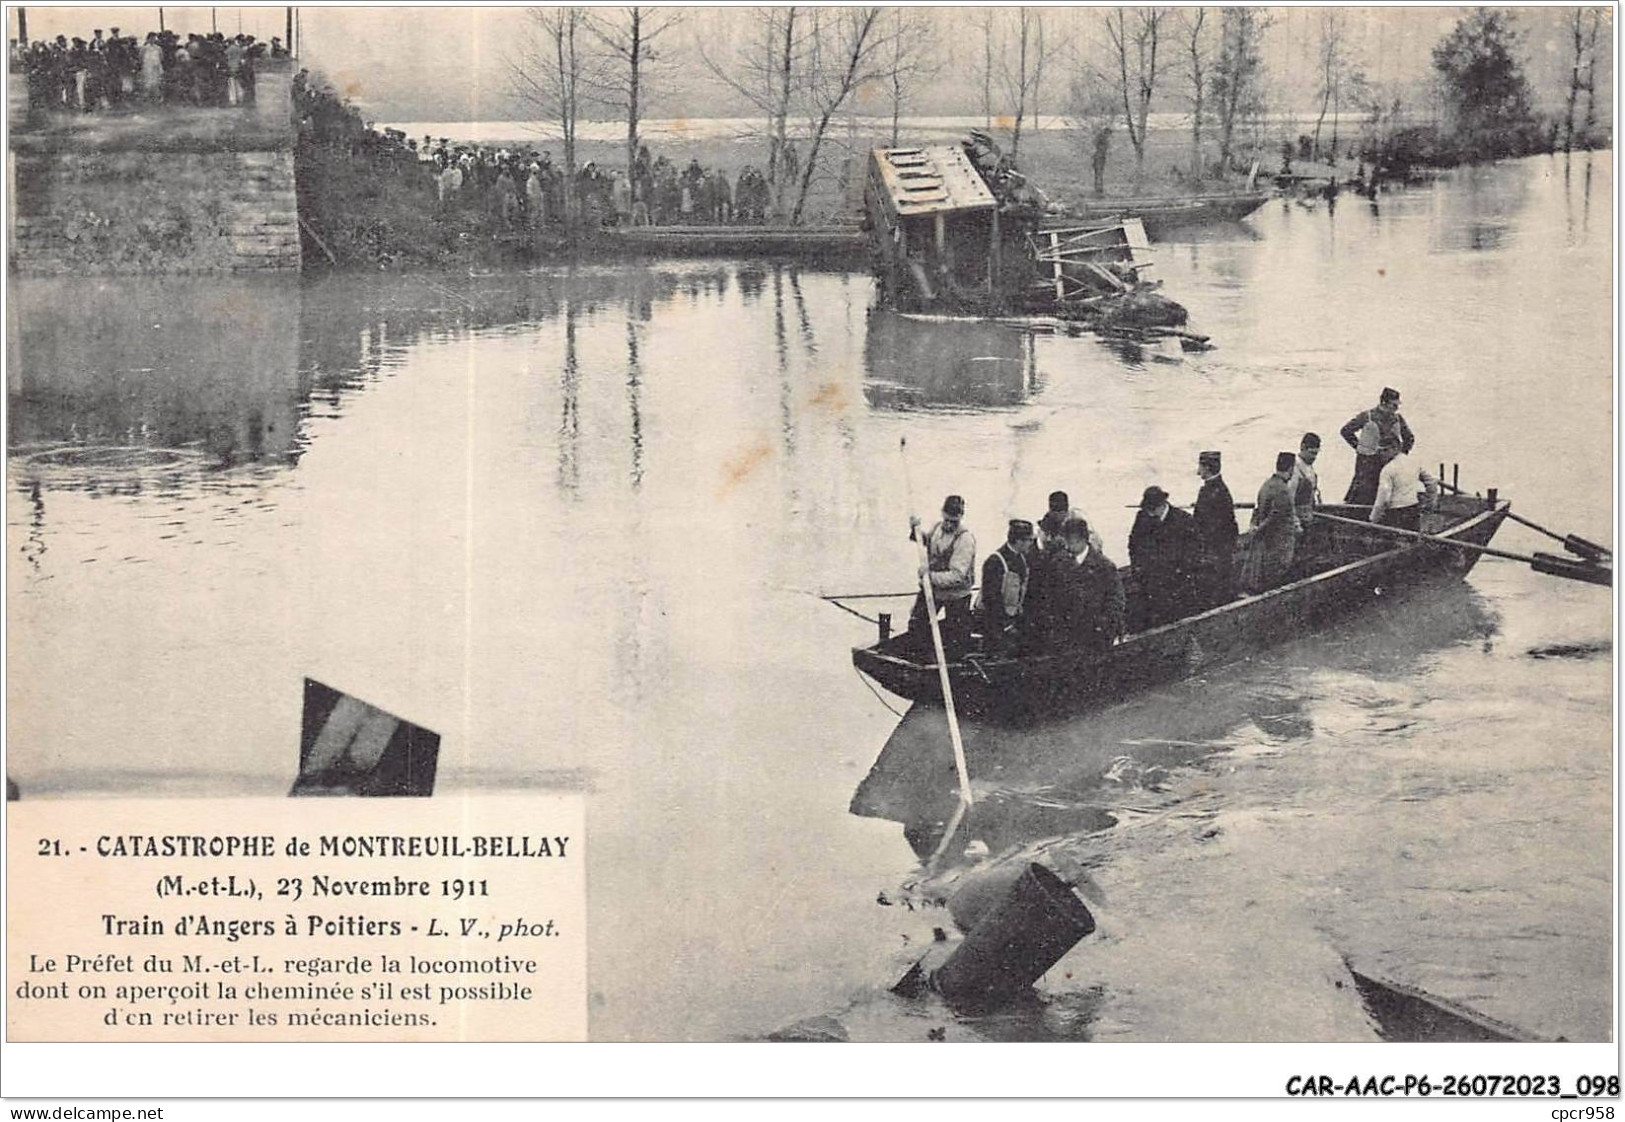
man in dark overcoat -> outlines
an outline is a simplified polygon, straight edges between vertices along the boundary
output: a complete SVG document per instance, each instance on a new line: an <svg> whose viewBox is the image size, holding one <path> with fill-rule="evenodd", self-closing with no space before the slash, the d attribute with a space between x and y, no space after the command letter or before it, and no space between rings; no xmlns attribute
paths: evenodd
<svg viewBox="0 0 1625 1122"><path fill-rule="evenodd" d="M1198 473L1203 482L1193 512L1193 522L1198 541L1197 603L1194 607L1204 610L1229 602L1235 595L1235 551L1239 532L1232 495L1222 476L1221 452L1205 451L1199 454Z"/></svg>
<svg viewBox="0 0 1625 1122"><path fill-rule="evenodd" d="M1061 632L1068 647L1094 652L1106 651L1124 632L1126 611L1125 593L1117 569L1100 550L1091 546L1089 525L1084 519L1073 517L1065 523L1063 530L1070 557L1055 575L1055 606L1059 611Z"/></svg>
<svg viewBox="0 0 1625 1122"><path fill-rule="evenodd" d="M1170 504L1168 493L1157 485L1146 488L1129 539L1130 563L1138 593L1134 621L1136 630L1153 628L1180 618L1190 610L1195 597L1193 587L1198 567L1200 546L1192 516Z"/></svg>

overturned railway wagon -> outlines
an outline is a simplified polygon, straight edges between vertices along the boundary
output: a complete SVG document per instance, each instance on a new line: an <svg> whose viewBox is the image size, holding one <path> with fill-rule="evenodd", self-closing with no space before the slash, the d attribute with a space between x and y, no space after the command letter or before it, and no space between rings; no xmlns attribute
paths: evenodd
<svg viewBox="0 0 1625 1122"><path fill-rule="evenodd" d="M1134 218L1064 224L1048 219L1041 204L1007 185L1020 180L1012 170L988 172L967 144L872 150L864 194L881 305L900 312L979 316L1034 315L1141 328L1177 328L1185 323L1185 309L1156 292L1157 283L1142 276L1153 265L1142 225Z"/></svg>

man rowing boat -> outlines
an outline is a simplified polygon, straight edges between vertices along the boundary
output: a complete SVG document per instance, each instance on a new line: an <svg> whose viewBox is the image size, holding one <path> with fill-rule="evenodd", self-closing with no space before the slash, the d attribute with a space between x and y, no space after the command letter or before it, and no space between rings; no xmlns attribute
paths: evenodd
<svg viewBox="0 0 1625 1122"><path fill-rule="evenodd" d="M963 524L964 500L960 495L949 495L944 501L941 520L925 535L927 558L925 573L929 574L932 596L941 618L941 631L945 654L952 660L968 648L973 628L971 599L974 586L976 542L973 533ZM924 650L932 649L927 606L923 590L916 597L909 624L910 637ZM918 541L921 522L917 516L910 516L910 540Z"/></svg>

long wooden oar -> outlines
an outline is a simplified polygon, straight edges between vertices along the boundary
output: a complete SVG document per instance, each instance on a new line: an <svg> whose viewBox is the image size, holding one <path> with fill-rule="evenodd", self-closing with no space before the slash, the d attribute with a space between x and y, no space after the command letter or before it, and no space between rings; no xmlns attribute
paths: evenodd
<svg viewBox="0 0 1625 1122"><path fill-rule="evenodd" d="M1560 534L1508 509L1506 513L1508 518L1555 540L1562 544L1568 552L1592 562L1608 563L1612 556L1612 551L1607 547L1599 545L1575 534ZM1457 494L1463 493L1461 488L1440 478L1440 487Z"/></svg>
<svg viewBox="0 0 1625 1122"><path fill-rule="evenodd" d="M950 821L941 843L930 859L930 864L935 864L947 849L967 809L973 805L974 798L970 784L967 764L953 697L947 660L936 613L936 604L930 579L929 554L925 539L926 535L917 529L914 535L920 558L919 580L937 664L960 790L960 805ZM906 487L912 508L912 483L906 451L906 436L900 439L900 450L903 460Z"/></svg>
<svg viewBox="0 0 1625 1122"><path fill-rule="evenodd" d="M1561 543L1568 552L1593 561L1604 561L1612 556L1611 550L1574 534L1562 535L1508 510L1507 516L1513 520Z"/></svg>
<svg viewBox="0 0 1625 1122"><path fill-rule="evenodd" d="M1531 555L1515 553L1477 544L1381 524L1358 520L1316 511L1315 518L1370 530L1419 542L1426 542L1475 552L1528 564L1538 572L1601 585L1612 585L1612 569L1574 561L1556 555L1539 553Z"/></svg>

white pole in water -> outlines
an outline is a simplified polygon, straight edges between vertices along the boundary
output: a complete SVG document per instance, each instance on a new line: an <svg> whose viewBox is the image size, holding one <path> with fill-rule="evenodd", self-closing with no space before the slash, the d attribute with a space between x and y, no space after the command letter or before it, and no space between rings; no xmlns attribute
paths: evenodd
<svg viewBox="0 0 1625 1122"><path fill-rule="evenodd" d="M930 580L929 555L924 534L916 530L915 537L921 560L920 583L933 643L960 789L961 805L950 822L941 844L932 858L933 863L939 858L956 831L964 810L974 803L962 740L953 697L949 672L939 625L936 616L936 605ZM900 449L903 454L906 481L912 505L912 486L908 468L905 437L900 440Z"/></svg>

